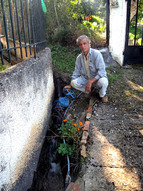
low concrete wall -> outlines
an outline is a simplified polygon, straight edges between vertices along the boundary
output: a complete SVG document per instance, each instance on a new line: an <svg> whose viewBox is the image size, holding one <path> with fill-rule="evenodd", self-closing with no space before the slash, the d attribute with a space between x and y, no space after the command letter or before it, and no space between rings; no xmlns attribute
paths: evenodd
<svg viewBox="0 0 143 191"><path fill-rule="evenodd" d="M0 73L0 190L3 191L13 190L18 191L26 191L31 185L33 177L33 174L36 169L37 164L42 145L44 140L47 129L51 111L52 103L52 99L54 90L53 75L51 64L51 54L50 49L47 48L38 54L36 59L30 58Z"/></svg>

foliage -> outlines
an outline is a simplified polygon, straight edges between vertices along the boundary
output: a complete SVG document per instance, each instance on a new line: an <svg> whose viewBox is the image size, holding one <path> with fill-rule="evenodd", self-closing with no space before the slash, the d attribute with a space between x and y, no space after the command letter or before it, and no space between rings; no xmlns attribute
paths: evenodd
<svg viewBox="0 0 143 191"><path fill-rule="evenodd" d="M109 84L113 83L123 74L121 72L112 70L112 69L113 68L110 67L106 68L106 69L109 82Z"/></svg>
<svg viewBox="0 0 143 191"><path fill-rule="evenodd" d="M137 27L136 36L137 44L141 45L142 39L142 30L138 28ZM131 40L135 39L135 27L130 26L129 31L129 39L133 39Z"/></svg>
<svg viewBox="0 0 143 191"><path fill-rule="evenodd" d="M100 38L101 34L105 32L106 26L106 15L105 0L83 0L85 1L79 0L48 0L47 3L47 7L48 7L46 15L47 21L47 38L49 43L60 43L63 45L71 45L75 44L75 41L78 36L84 34L88 35L91 39L91 41L95 43L95 40L100 40ZM87 19L90 18L92 19Z"/></svg>
<svg viewBox="0 0 143 191"><path fill-rule="evenodd" d="M143 8L143 5L142 0L139 0L138 5L138 17L137 15L138 19L137 17L138 21L136 22L141 23L143 20L143 10L142 12ZM135 26L136 20L136 13L132 19L130 24L133 26Z"/></svg>
<svg viewBox="0 0 143 191"><path fill-rule="evenodd" d="M94 31L96 35L98 34L99 35L101 33L105 32L106 27L105 20L100 18L99 16L94 16L93 14L92 18L92 22L87 20L86 20L82 22L84 26L87 26L85 27L90 28L90 30Z"/></svg>
<svg viewBox="0 0 143 191"><path fill-rule="evenodd" d="M129 33L129 39L132 39L132 41L135 37L135 32L136 22L137 20L137 24L136 37L136 43L137 45L141 45L142 41L142 28L139 26L142 22L143 24L143 10L142 12L143 8L143 4L141 0L139 0L138 5L138 14L139 15L135 14L130 22Z"/></svg>
<svg viewBox="0 0 143 191"><path fill-rule="evenodd" d="M84 131L83 124L82 122L76 123L75 124L75 119L73 119L70 121L69 122L66 118L63 122L63 123L59 129L58 129L60 137L63 140L65 140L65 143L60 143L58 148L57 150L63 157L66 154L70 156L74 154L77 150L77 153L80 149L80 143L82 132Z"/></svg>
<svg viewBox="0 0 143 191"><path fill-rule="evenodd" d="M53 34L53 38L52 40L57 43L59 43L64 46L69 44L73 44L74 43L72 39L72 36L74 32L73 33L73 29L67 26L61 26L63 27L58 27L55 31L54 36Z"/></svg>
<svg viewBox="0 0 143 191"><path fill-rule="evenodd" d="M51 47L52 60L53 64L61 71L68 72L68 73L72 73L74 70L75 65L75 61L77 56L80 52L79 48L72 48L64 47L59 44L55 45L49 45L50 49Z"/></svg>
<svg viewBox="0 0 143 191"><path fill-rule="evenodd" d="M1 61L0 63L0 72L1 72L10 67L11 65L10 64L6 66L7 65L2 65Z"/></svg>

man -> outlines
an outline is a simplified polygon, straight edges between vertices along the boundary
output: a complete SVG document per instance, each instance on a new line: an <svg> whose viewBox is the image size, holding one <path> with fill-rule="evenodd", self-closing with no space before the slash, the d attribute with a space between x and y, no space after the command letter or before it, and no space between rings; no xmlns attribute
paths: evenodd
<svg viewBox="0 0 143 191"><path fill-rule="evenodd" d="M90 48L90 39L85 35L81 35L83 36L78 37L76 41L82 53L78 56L76 60L75 69L72 76L71 84L63 88L70 88L72 87L83 92L87 95L91 93L91 88L93 87L97 87L95 88L99 89L99 96L101 97L102 101L103 102L107 102L108 100L106 93L108 85L108 81L105 68L105 64L102 56L100 52L97 50Z"/></svg>

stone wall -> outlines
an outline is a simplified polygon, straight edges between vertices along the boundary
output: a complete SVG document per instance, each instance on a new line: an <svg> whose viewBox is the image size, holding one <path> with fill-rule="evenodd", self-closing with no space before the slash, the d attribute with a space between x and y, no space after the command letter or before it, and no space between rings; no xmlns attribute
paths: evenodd
<svg viewBox="0 0 143 191"><path fill-rule="evenodd" d="M113 59L121 65L123 65L124 55L123 56L125 45L125 41L126 29L126 25L127 7L127 1L123 0L119 0L121 1L118 1L118 7L111 7L110 5L110 35L109 46L109 50L111 54Z"/></svg>
<svg viewBox="0 0 143 191"><path fill-rule="evenodd" d="M0 190L6 191L10 190L19 191L26 191L31 185L33 177L33 174L36 169L37 164L42 145L44 140L47 129L51 111L53 94L54 90L53 75L51 63L51 54L50 49L46 48L46 49L37 54L37 59L30 58L0 73Z"/></svg>

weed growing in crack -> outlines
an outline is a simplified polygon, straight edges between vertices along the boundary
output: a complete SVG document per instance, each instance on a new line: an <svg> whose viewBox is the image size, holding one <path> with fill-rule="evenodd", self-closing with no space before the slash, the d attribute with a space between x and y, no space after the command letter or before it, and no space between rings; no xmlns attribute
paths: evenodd
<svg viewBox="0 0 143 191"><path fill-rule="evenodd" d="M112 67L107 67L109 68L106 68L107 74L109 80L109 84L113 83L122 75L121 71L116 71L111 68Z"/></svg>
<svg viewBox="0 0 143 191"><path fill-rule="evenodd" d="M0 72L1 72L10 67L11 65L12 64L6 65L2 65L1 61L0 64Z"/></svg>

